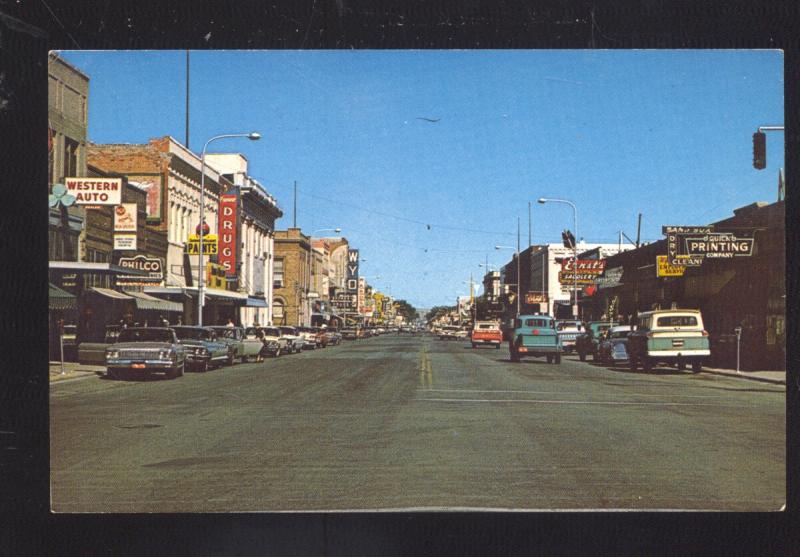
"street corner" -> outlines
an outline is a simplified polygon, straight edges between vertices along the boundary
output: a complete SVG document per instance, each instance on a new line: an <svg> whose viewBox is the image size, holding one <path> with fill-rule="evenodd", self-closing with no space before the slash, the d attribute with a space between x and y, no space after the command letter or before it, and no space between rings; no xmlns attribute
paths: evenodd
<svg viewBox="0 0 800 557"><path fill-rule="evenodd" d="M50 383L82 378L101 377L105 375L105 367L101 366L87 365L78 364L73 362L65 362L62 369L61 363L57 362L50 362L49 367L49 379Z"/></svg>

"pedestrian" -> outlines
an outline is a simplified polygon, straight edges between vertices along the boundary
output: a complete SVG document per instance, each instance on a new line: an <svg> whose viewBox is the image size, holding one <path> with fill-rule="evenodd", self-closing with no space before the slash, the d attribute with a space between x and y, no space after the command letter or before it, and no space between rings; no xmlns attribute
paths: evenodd
<svg viewBox="0 0 800 557"><path fill-rule="evenodd" d="M235 325L232 319L230 318L229 318L227 323L226 326L230 327L234 327Z"/></svg>
<svg viewBox="0 0 800 557"><path fill-rule="evenodd" d="M169 327L169 321L162 315L159 316L159 322L162 327Z"/></svg>

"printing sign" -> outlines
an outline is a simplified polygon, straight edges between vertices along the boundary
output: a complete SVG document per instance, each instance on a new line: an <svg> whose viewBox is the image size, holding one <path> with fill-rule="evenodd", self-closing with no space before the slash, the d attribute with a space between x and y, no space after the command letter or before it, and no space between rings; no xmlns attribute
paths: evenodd
<svg viewBox="0 0 800 557"><path fill-rule="evenodd" d="M703 235L708 234L713 232L713 226L662 226L662 234L667 236L668 263L672 265L697 266L702 265L703 257L685 257L679 260L680 255L687 256L689 255L680 249L683 239L688 236Z"/></svg>
<svg viewBox="0 0 800 557"><path fill-rule="evenodd" d="M712 226L699 227L685 226L664 226L661 231L667 236L668 260L669 265L700 266L706 258L722 258L726 259L742 256L751 256L753 252L754 242L753 234L736 234L728 232L715 232Z"/></svg>
<svg viewBox="0 0 800 557"><path fill-rule="evenodd" d="M131 232L135 233L137 229L137 205L134 203L124 203L114 207L114 232Z"/></svg>
<svg viewBox="0 0 800 557"><path fill-rule="evenodd" d="M219 208L220 216L219 214L218 262L224 269L225 273L228 277L235 276L237 268L237 215L238 199L236 195L225 194L220 196Z"/></svg>

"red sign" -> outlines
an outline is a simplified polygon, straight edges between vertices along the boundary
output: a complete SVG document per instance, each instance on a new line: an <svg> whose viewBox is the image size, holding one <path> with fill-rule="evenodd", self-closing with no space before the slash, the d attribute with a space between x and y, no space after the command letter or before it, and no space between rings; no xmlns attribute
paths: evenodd
<svg viewBox="0 0 800 557"><path fill-rule="evenodd" d="M218 262L225 270L226 276L235 276L237 267L237 217L238 199L236 195L220 195L219 211L220 209L218 239L219 245L218 258Z"/></svg>
<svg viewBox="0 0 800 557"><path fill-rule="evenodd" d="M603 273L606 261L605 259L595 260L582 260L578 259L576 262L571 258L566 258L562 260L562 272L572 272L575 267L575 262L577 265L577 270L579 274L590 274L599 275Z"/></svg>

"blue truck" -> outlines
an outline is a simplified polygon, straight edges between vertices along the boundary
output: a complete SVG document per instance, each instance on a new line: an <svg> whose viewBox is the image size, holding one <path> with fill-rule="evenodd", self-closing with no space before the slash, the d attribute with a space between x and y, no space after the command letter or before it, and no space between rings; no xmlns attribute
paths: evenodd
<svg viewBox="0 0 800 557"><path fill-rule="evenodd" d="M510 358L512 362L519 362L521 358L527 356L546 357L548 363L560 364L562 348L554 318L548 315L531 314L533 315L518 315L514 320L514 326L509 343L510 351Z"/></svg>

